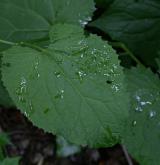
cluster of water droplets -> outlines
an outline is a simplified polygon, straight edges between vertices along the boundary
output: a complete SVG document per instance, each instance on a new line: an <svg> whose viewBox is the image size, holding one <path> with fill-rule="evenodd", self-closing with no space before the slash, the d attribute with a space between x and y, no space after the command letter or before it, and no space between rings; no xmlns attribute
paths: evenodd
<svg viewBox="0 0 160 165"><path fill-rule="evenodd" d="M82 19L79 19L79 22L82 27L85 27L88 23L88 22L92 20L93 19L89 16ZM80 17L80 14L79 15Z"/></svg>
<svg viewBox="0 0 160 165"><path fill-rule="evenodd" d="M156 99L160 97L158 96L159 94L156 95L156 92L154 93L153 94L147 91L143 90L139 90L136 94L133 99L135 100L135 104L134 106L135 112L142 113L144 113L145 116L146 114L149 119L153 119L157 116L157 112L154 108L154 104L159 100ZM136 126L137 125L137 121L135 119L132 123L133 126Z"/></svg>
<svg viewBox="0 0 160 165"><path fill-rule="evenodd" d="M121 86L120 84L113 84L111 87L112 90L113 88L113 91L118 92L120 90Z"/></svg>
<svg viewBox="0 0 160 165"><path fill-rule="evenodd" d="M33 106L32 101L27 99L27 89L28 91L27 86L27 82L26 78L22 76L20 80L20 82L18 88L16 88L16 95L18 96L18 100L22 103L27 105L28 106L25 110L24 114L28 117L30 117L30 115L34 113L34 109Z"/></svg>
<svg viewBox="0 0 160 165"><path fill-rule="evenodd" d="M60 78L61 76L61 72L59 71L55 71L54 74L56 77L56 78Z"/></svg>
<svg viewBox="0 0 160 165"><path fill-rule="evenodd" d="M142 112L147 105L152 105L152 102L150 101L146 101L143 99L142 99L141 95L135 95L136 104L135 111L140 112Z"/></svg>
<svg viewBox="0 0 160 165"><path fill-rule="evenodd" d="M92 43L90 47L88 42L92 42L92 41L85 39L82 40L78 41L78 45L80 45L79 52L79 57L78 59L76 55L75 58L75 62L77 67L78 66L76 71L75 73L78 78L80 81L81 82L87 77L94 78L97 74L102 76L106 78L105 79L104 83L108 83L113 91L117 92L120 90L121 86L121 84L116 81L120 75L118 64L112 64L111 57L110 57L113 53L111 49L111 48L104 44L105 45L99 45L99 48L97 45L98 48L92 46Z"/></svg>
<svg viewBox="0 0 160 165"><path fill-rule="evenodd" d="M18 96L18 100L21 102L25 102L26 100L25 99L25 95L27 91L27 79L26 81L25 77L21 77L20 83L17 89L16 90L16 95Z"/></svg>
<svg viewBox="0 0 160 165"><path fill-rule="evenodd" d="M40 76L39 70L38 69L39 65L39 61L37 57L34 63L34 70L37 78L41 77Z"/></svg>
<svg viewBox="0 0 160 165"><path fill-rule="evenodd" d="M32 101L30 100L28 103L28 109L26 109L25 113L24 111L25 116L29 118L29 116L30 118L33 113L34 113L35 109L34 109Z"/></svg>
<svg viewBox="0 0 160 165"><path fill-rule="evenodd" d="M59 91L58 92L55 96L55 99L63 99L64 97L64 90L62 89Z"/></svg>

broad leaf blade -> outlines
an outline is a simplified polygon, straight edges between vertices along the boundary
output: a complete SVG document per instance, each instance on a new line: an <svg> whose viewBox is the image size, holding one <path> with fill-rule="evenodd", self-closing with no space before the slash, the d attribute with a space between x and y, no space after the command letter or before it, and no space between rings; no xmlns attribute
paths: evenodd
<svg viewBox="0 0 160 165"><path fill-rule="evenodd" d="M118 142L124 127L124 121L126 120L128 108L128 99L123 81L124 77L122 70L119 64L118 57L114 50L105 42L98 37L94 35L87 37L83 36L83 30L77 26L69 25L58 25L53 26L53 32L51 31L52 42L47 50L41 52L25 47L13 47L5 52L3 58L3 63L10 63L12 67L3 67L3 80L12 98L16 104L32 121L36 125L50 132L60 134L67 139L72 142L79 144L94 146L110 146ZM59 29L56 34L55 33L55 29Z"/></svg>
<svg viewBox="0 0 160 165"><path fill-rule="evenodd" d="M94 10L94 4L93 0L66 0L68 1L63 0L59 1L60 0L23 0L25 1L19 0L1 0L0 5L0 20L1 24L0 29L0 39L14 41L16 42L25 41L43 38L47 36L49 31L50 26L51 24L55 24L55 22L60 22L62 23L67 22L75 24L80 24L84 25L85 24L91 19L92 13Z"/></svg>
<svg viewBox="0 0 160 165"><path fill-rule="evenodd" d="M103 15L98 19L91 24L91 26L94 26L102 30L107 33L115 40L120 41L126 44L132 52L138 56L145 62L149 65L150 65L155 66L155 61L153 65L153 59L157 56L160 45L160 11L159 13L160 7L160 1L156 0L137 0L139 1L131 0L125 0L121 1L117 0L114 3L108 7Z"/></svg>
<svg viewBox="0 0 160 165"><path fill-rule="evenodd" d="M126 73L128 84L128 90L130 91L131 97L131 105L130 116L128 122L128 124L126 130L125 142L126 146L131 154L136 159L143 165L157 165L158 162L160 162L159 154L160 150L160 144L159 146L160 136L159 130L160 128L160 108L159 110L160 104L160 82L158 76L153 74L149 69L141 68L143 67L140 67L136 68L131 69L133 70L128 70Z"/></svg>

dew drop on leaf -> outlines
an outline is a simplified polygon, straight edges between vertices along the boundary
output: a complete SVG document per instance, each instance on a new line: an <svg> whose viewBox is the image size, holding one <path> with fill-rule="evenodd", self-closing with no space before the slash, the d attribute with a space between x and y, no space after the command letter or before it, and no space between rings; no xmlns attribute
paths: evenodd
<svg viewBox="0 0 160 165"><path fill-rule="evenodd" d="M30 111L33 111L33 106L31 101L30 100L29 105Z"/></svg>
<svg viewBox="0 0 160 165"><path fill-rule="evenodd" d="M86 26L88 22L83 20L79 20L80 25L83 27L85 27L85 24Z"/></svg>
<svg viewBox="0 0 160 165"><path fill-rule="evenodd" d="M55 99L63 99L64 97L64 90L60 90L60 91L55 97Z"/></svg>
<svg viewBox="0 0 160 165"><path fill-rule="evenodd" d="M38 58L36 58L36 60L34 64L34 70L36 74L36 77L39 78L40 76L40 74L38 70L39 64Z"/></svg>
<svg viewBox="0 0 160 165"><path fill-rule="evenodd" d="M27 82L25 78L23 77L21 77L20 85L19 86L16 90L16 95L18 96L18 100L22 102L25 102L24 96L27 90Z"/></svg>
<svg viewBox="0 0 160 165"><path fill-rule="evenodd" d="M110 87L116 92L117 92L121 89L120 88L118 84L114 84Z"/></svg>
<svg viewBox="0 0 160 165"><path fill-rule="evenodd" d="M78 71L77 73L76 71L76 75L77 75L79 80L81 81L79 82L82 82L84 77L87 76L85 75L87 74L82 71Z"/></svg>
<svg viewBox="0 0 160 165"><path fill-rule="evenodd" d="M142 112L146 106L151 105L152 105L152 102L150 101L145 101L148 100L145 95L143 91L143 93L141 92L138 93L140 94L136 94L135 98L136 102L136 106L135 111L140 112Z"/></svg>
<svg viewBox="0 0 160 165"><path fill-rule="evenodd" d="M54 73L57 78L59 78L61 76L61 72L56 72Z"/></svg>
<svg viewBox="0 0 160 165"><path fill-rule="evenodd" d="M132 123L132 126L136 126L137 122L135 119Z"/></svg>
<svg viewBox="0 0 160 165"><path fill-rule="evenodd" d="M151 118L155 117L156 116L156 112L154 111L150 111L149 116Z"/></svg>

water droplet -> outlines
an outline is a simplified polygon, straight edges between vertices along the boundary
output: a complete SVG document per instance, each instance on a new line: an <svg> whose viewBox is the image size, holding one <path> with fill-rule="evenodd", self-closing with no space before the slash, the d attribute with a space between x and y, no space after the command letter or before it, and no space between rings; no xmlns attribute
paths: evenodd
<svg viewBox="0 0 160 165"><path fill-rule="evenodd" d="M84 56L84 54L80 54L82 55L79 57L83 58Z"/></svg>
<svg viewBox="0 0 160 165"><path fill-rule="evenodd" d="M57 78L59 78L61 76L61 72L56 72L54 73Z"/></svg>
<svg viewBox="0 0 160 165"><path fill-rule="evenodd" d="M137 107L136 106L135 111L140 112L144 111L143 110L141 107Z"/></svg>
<svg viewBox="0 0 160 165"><path fill-rule="evenodd" d="M26 111L25 110L24 114L26 117L30 117Z"/></svg>
<svg viewBox="0 0 160 165"><path fill-rule="evenodd" d="M85 75L87 74L82 71L78 71L77 73L76 71L76 75L77 75L79 80L82 81L84 77L85 76L87 76Z"/></svg>
<svg viewBox="0 0 160 165"><path fill-rule="evenodd" d="M132 123L132 126L136 126L137 122L135 119Z"/></svg>
<svg viewBox="0 0 160 165"><path fill-rule="evenodd" d="M116 92L118 92L120 89L118 85L115 84L110 87Z"/></svg>
<svg viewBox="0 0 160 165"><path fill-rule="evenodd" d="M150 111L149 116L151 118L155 117L156 116L156 112L154 111Z"/></svg>
<svg viewBox="0 0 160 165"><path fill-rule="evenodd" d="M148 104L151 105L152 103L148 101L144 102L146 101L142 101L141 103L140 101L141 106L144 106Z"/></svg>
<svg viewBox="0 0 160 165"><path fill-rule="evenodd" d="M111 75L107 73L104 73L104 77L105 76L109 77Z"/></svg>
<svg viewBox="0 0 160 165"><path fill-rule="evenodd" d="M136 105L137 103L135 110L135 111L140 112L142 112L145 107L149 105L152 105L152 102L150 101L146 101L143 99L141 99L145 97L145 96L139 93L139 95L136 94L135 98L136 100Z"/></svg>
<svg viewBox="0 0 160 165"><path fill-rule="evenodd" d="M25 78L23 77L21 77L20 86L16 89L16 93L18 96L19 101L24 102L25 102L25 100L24 96L27 90L27 82Z"/></svg>
<svg viewBox="0 0 160 165"><path fill-rule="evenodd" d="M55 97L55 99L63 99L64 97L64 90L61 90Z"/></svg>
<svg viewBox="0 0 160 165"><path fill-rule="evenodd" d="M29 105L30 111L33 111L33 106L31 101L30 100Z"/></svg>
<svg viewBox="0 0 160 165"><path fill-rule="evenodd" d="M136 94L136 100L139 101L141 100L140 96L137 96Z"/></svg>
<svg viewBox="0 0 160 165"><path fill-rule="evenodd" d="M32 101L29 101L29 110L24 112L26 113L24 114L27 114L27 117L30 117L34 112L34 110L33 106Z"/></svg>
<svg viewBox="0 0 160 165"><path fill-rule="evenodd" d="M34 69L36 73L36 77L39 78L40 76L40 74L38 70L39 62L37 57L36 60L34 64Z"/></svg>
<svg viewBox="0 0 160 165"><path fill-rule="evenodd" d="M88 22L84 20L79 20L80 25L83 27L85 27L85 24L86 26Z"/></svg>

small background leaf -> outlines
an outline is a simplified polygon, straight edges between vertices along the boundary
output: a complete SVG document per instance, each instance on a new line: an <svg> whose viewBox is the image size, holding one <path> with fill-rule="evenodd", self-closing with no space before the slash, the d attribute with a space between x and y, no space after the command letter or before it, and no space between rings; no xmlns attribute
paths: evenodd
<svg viewBox="0 0 160 165"><path fill-rule="evenodd" d="M148 65L153 65L151 66L155 67L155 63L153 59L158 55L158 51L160 47L160 11L159 13L160 7L160 1L158 0L136 0L138 1L132 0L127 0L119 1L121 0L117 0L112 4L110 5L102 15L101 17L96 20L92 23L90 25L98 28L110 35L113 40L116 40L122 42L136 55L140 57L140 59Z"/></svg>
<svg viewBox="0 0 160 165"><path fill-rule="evenodd" d="M159 150L160 146L159 143L160 139L160 135L159 131L160 127L160 108L159 110L160 104L160 82L158 76L153 74L149 69L141 68L143 67L138 67L127 71L126 73L128 84L128 89L130 93L131 97L131 103L130 116L128 120L127 128L126 129L125 144L129 151L132 155L136 159L143 165L157 165L158 162L160 162L159 154Z"/></svg>

